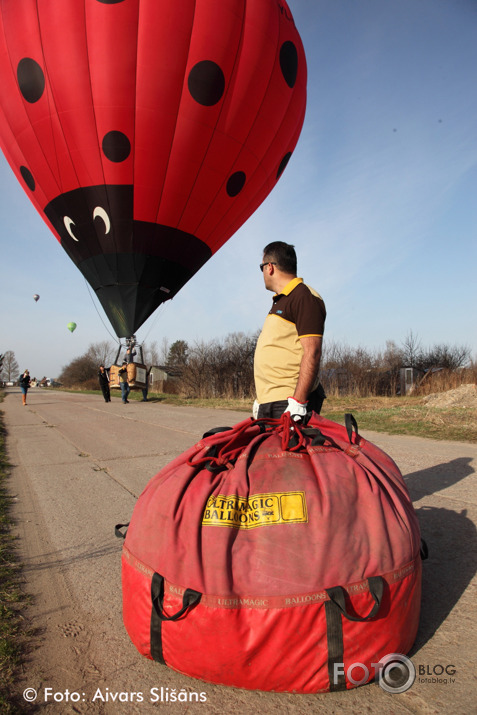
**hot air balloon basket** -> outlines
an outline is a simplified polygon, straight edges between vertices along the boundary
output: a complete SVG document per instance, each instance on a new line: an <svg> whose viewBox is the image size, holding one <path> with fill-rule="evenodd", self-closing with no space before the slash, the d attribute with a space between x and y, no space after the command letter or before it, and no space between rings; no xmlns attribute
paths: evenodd
<svg viewBox="0 0 477 715"><path fill-rule="evenodd" d="M147 387L147 368L145 364L137 363L129 363L127 366L128 382L131 389L141 390ZM110 368L110 387L111 389L115 388L120 389L119 371L122 366L114 364Z"/></svg>

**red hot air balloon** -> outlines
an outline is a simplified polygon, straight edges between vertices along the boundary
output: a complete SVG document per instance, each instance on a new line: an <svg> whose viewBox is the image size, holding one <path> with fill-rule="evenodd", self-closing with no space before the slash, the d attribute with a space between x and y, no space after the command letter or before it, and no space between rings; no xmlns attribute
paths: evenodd
<svg viewBox="0 0 477 715"><path fill-rule="evenodd" d="M286 0L67 0L53 2L0 0L0 141L4 154L32 201L96 293L119 338L131 336L161 303L173 297L259 206L278 181L296 145L304 119L306 99L306 63L302 45Z"/></svg>

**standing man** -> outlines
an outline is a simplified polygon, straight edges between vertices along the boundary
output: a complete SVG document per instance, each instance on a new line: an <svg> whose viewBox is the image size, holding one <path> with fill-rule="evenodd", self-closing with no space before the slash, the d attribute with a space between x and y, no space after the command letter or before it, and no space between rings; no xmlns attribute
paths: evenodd
<svg viewBox="0 0 477 715"><path fill-rule="evenodd" d="M264 279L265 288L274 292L272 308L266 318L256 346L254 361L254 375L257 398L254 408L254 416L259 417L279 418L284 412L289 412L294 420L304 417L308 411L320 412L323 401L326 397L318 378L326 313L324 302L317 292L303 283L302 278L297 277L297 261L294 246L278 241L265 246L261 268Z"/></svg>
<svg viewBox="0 0 477 715"><path fill-rule="evenodd" d="M111 402L110 396L109 375L107 370L104 365L100 365L98 373L99 384L104 398L105 402Z"/></svg>
<svg viewBox="0 0 477 715"><path fill-rule="evenodd" d="M127 398L129 394L130 389L128 381L127 362L123 360L122 366L118 372L121 391L122 397L122 402L126 404L126 403L130 403Z"/></svg>

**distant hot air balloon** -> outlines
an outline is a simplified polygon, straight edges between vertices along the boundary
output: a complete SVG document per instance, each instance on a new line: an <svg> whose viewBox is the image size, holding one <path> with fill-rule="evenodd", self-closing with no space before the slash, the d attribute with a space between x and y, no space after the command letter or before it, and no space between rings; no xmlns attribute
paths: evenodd
<svg viewBox="0 0 477 715"><path fill-rule="evenodd" d="M77 326L78 325L74 322L69 322L67 326L68 330L72 333L74 332Z"/></svg>
<svg viewBox="0 0 477 715"><path fill-rule="evenodd" d="M40 296L38 294L34 294L33 297L36 303L39 300Z"/></svg>
<svg viewBox="0 0 477 715"><path fill-rule="evenodd" d="M6 157L31 200L94 290L119 337L131 337L162 301L172 298L258 207L278 181L296 145L304 119L306 100L306 62L302 44L286 0L78 0L11 2L0 0L0 142Z"/></svg>

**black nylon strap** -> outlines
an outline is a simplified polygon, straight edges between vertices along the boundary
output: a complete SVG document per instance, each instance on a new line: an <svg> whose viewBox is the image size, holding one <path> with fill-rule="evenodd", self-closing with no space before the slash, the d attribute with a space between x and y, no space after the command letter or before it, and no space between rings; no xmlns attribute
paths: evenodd
<svg viewBox="0 0 477 715"><path fill-rule="evenodd" d="M328 659L328 672L330 691L346 690L346 678L344 672L340 672L344 669L343 623L342 618L343 614L348 620L364 622L376 616L381 604L384 587L384 580L380 577L372 577L368 579L369 591L375 602L373 607L369 614L365 617L352 616L346 611L345 592L341 586L325 589L331 600L325 602L325 610L327 629ZM340 664L339 672L335 672L335 664Z"/></svg>
<svg viewBox="0 0 477 715"><path fill-rule="evenodd" d="M125 524L119 524L115 525L115 533L116 537L120 538L125 539L127 531L123 534L120 530L121 529L129 526L129 522Z"/></svg>
<svg viewBox="0 0 477 715"><path fill-rule="evenodd" d="M346 689L346 679L344 673L335 674L335 664L343 664L344 660L343 632L341 611L333 601L325 601L325 611L327 630L328 660L328 672L330 692L342 690Z"/></svg>
<svg viewBox="0 0 477 715"><path fill-rule="evenodd" d="M162 620L159 618L155 604L158 600L163 601L164 591L164 579L160 574L154 573L151 584L151 598L152 602L150 630L150 639L151 657L156 661L165 664L162 645Z"/></svg>
<svg viewBox="0 0 477 715"><path fill-rule="evenodd" d="M363 622L369 620L377 615L381 605L384 588L384 581L381 576L376 577L370 577L368 580L369 591L374 601L374 605L368 615L363 617L350 615L347 610L345 596L345 591L341 586L325 589L330 599L339 609L342 615L351 621Z"/></svg>
<svg viewBox="0 0 477 715"><path fill-rule="evenodd" d="M422 560L427 560L429 555L428 547L426 542L425 540L421 538L421 540L420 555Z"/></svg>
<svg viewBox="0 0 477 715"><path fill-rule="evenodd" d="M162 623L168 621L176 621L185 614L187 610L195 607L200 601L202 594L192 589L186 589L183 594L183 601L182 608L175 614L168 616L163 612L164 598L164 577L158 573L154 573L151 583L151 599L152 603L150 632L151 654L152 658L159 662L164 663L162 643Z"/></svg>
<svg viewBox="0 0 477 715"><path fill-rule="evenodd" d="M356 437L358 437L358 428L357 421L351 413L345 413L345 426L347 431L350 444L353 444L352 434L354 429L356 433Z"/></svg>

